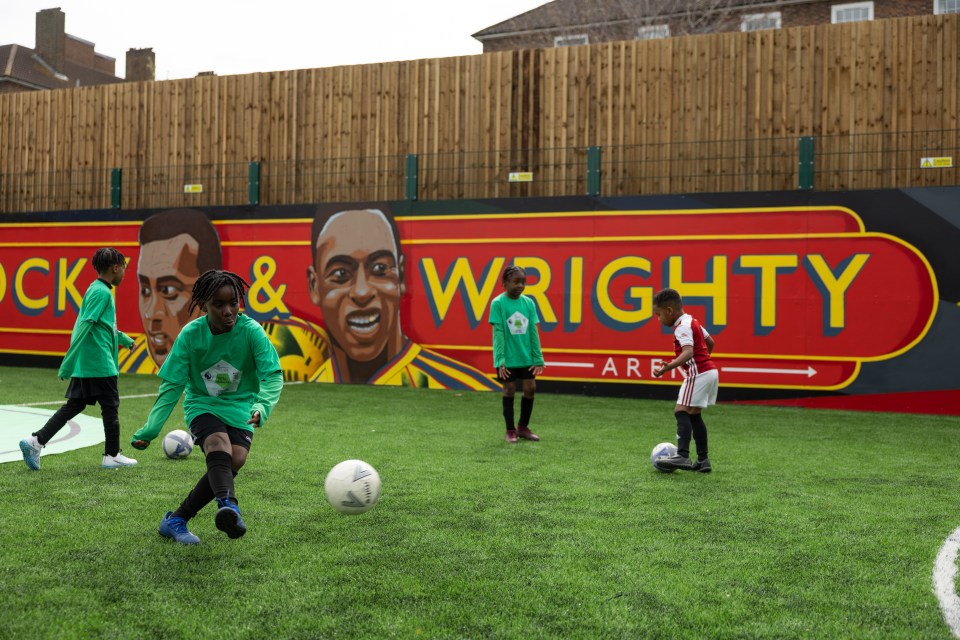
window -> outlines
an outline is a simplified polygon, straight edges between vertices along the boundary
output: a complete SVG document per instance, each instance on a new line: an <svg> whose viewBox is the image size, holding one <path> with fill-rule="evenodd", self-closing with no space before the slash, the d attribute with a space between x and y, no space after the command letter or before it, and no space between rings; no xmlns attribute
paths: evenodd
<svg viewBox="0 0 960 640"><path fill-rule="evenodd" d="M741 22L741 31L743 32L764 30L781 28L781 12L771 12L763 14L751 14L743 16Z"/></svg>
<svg viewBox="0 0 960 640"><path fill-rule="evenodd" d="M554 38L554 46L557 47L576 46L589 44L589 38L587 34L577 34L579 35L563 36L558 36Z"/></svg>
<svg viewBox="0 0 960 640"><path fill-rule="evenodd" d="M940 15L938 14L960 13L960 0L934 0L934 13Z"/></svg>
<svg viewBox="0 0 960 640"><path fill-rule="evenodd" d="M854 3L833 5L831 8L831 13L832 23L836 24L869 20L873 20L874 12L874 4L871 0L870 2L858 2Z"/></svg>
<svg viewBox="0 0 960 640"><path fill-rule="evenodd" d="M654 25L642 26L638 28L635 39L640 40L647 40L667 38L670 37L670 29L668 24L660 24L658 25Z"/></svg>

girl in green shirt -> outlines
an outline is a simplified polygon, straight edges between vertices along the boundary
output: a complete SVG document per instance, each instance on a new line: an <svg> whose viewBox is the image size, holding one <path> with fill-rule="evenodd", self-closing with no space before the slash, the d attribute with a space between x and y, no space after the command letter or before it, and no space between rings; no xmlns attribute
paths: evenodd
<svg viewBox="0 0 960 640"><path fill-rule="evenodd" d="M70 379L65 396L68 400L46 423L44 427L19 443L25 463L30 470L39 470L41 450L66 424L89 405L100 403L105 435L105 447L101 467L112 469L135 466L138 462L120 453L119 393L117 384L118 376L118 346L129 348L134 344L133 339L117 329L115 304L112 288L119 286L124 277L127 259L115 248L99 248L94 255L91 263L99 276L85 292L71 336L70 345L58 372L60 379Z"/></svg>
<svg viewBox="0 0 960 640"><path fill-rule="evenodd" d="M505 291L492 301L488 320L493 328L493 342L494 364L498 379L503 385L503 413L506 425L505 442L516 443L521 438L532 441L539 441L539 437L530 430L529 424L532 413L536 386L535 378L543 372L545 366L537 326L539 319L535 303L530 297L522 295L526 282L526 274L520 266L508 266L502 276L502 284ZM517 379L521 381L522 387L521 409L518 423L514 423L514 400Z"/></svg>
<svg viewBox="0 0 960 640"><path fill-rule="evenodd" d="M248 456L255 428L264 426L280 395L283 381L277 352L260 325L238 310L249 285L239 276L229 271L211 270L201 275L193 286L190 313L197 307L206 314L187 324L177 338L158 375L162 380L157 398L145 425L132 436L132 446L143 450L155 439L185 390L184 413L190 432L205 454L207 470L176 511L167 513L161 521L158 533L183 544L196 544L200 539L187 529L187 522L211 501L216 500L218 507L215 517L215 526L232 538L240 538L246 531L234 490L234 478Z"/></svg>

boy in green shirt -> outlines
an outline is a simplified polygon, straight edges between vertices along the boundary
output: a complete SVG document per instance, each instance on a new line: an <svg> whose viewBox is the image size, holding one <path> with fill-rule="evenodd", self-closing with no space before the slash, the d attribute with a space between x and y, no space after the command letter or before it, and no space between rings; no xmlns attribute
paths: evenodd
<svg viewBox="0 0 960 640"><path fill-rule="evenodd" d="M234 490L234 478L248 457L255 429L265 424L280 395L283 379L277 352L260 325L239 311L248 284L239 276L229 271L208 270L194 283L189 314L197 307L205 314L187 324L176 339L158 374L162 380L157 398L145 425L132 436L131 445L144 450L159 433L185 389L184 414L192 436L204 452L206 459L206 472L176 510L165 515L160 524L159 533L182 544L197 544L200 539L187 529L187 522L211 501L216 500L215 526L232 538L240 538L246 531Z"/></svg>
<svg viewBox="0 0 960 640"><path fill-rule="evenodd" d="M521 438L537 442L540 438L529 429L536 387L535 378L543 372L545 365L542 353L537 326L539 318L534 301L522 293L526 285L526 274L520 266L510 266L505 269L502 278L502 284L505 291L492 301L488 320L493 328L493 342L494 364L498 379L503 384L503 414L506 425L505 442L516 443ZM518 424L514 424L514 400L517 379L521 381L522 387L521 410Z"/></svg>
<svg viewBox="0 0 960 640"><path fill-rule="evenodd" d="M41 450L67 422L83 411L87 405L100 404L105 434L105 446L102 467L112 469L137 465L137 461L120 454L119 434L118 351L120 345L129 348L135 342L124 333L117 330L115 301L111 289L119 285L125 274L126 260L120 252L113 248L101 248L94 253L92 264L99 277L88 287L84 295L76 322L72 332L70 345L58 372L59 378L70 380L65 396L68 400L47 422L44 427L19 443L27 468L39 471Z"/></svg>

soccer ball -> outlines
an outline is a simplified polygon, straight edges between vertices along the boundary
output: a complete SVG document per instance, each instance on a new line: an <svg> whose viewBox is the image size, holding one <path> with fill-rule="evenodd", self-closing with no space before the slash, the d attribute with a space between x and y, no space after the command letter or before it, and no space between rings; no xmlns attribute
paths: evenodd
<svg viewBox="0 0 960 640"><path fill-rule="evenodd" d="M187 432L183 430L173 430L164 437L162 443L162 448L167 457L171 459L179 459L186 458L192 451L194 442L192 436Z"/></svg>
<svg viewBox="0 0 960 640"><path fill-rule="evenodd" d="M673 471L673 469L662 469L657 466L655 461L659 457L667 457L676 455L677 451L677 447L673 444L669 442L663 442L654 447L651 453L651 463L654 469L665 473L669 473Z"/></svg>
<svg viewBox="0 0 960 640"><path fill-rule="evenodd" d="M372 466L361 460L346 460L333 467L325 478L324 488L327 499L334 508L344 514L357 514L366 512L374 506L378 500L381 490L381 483L379 475Z"/></svg>

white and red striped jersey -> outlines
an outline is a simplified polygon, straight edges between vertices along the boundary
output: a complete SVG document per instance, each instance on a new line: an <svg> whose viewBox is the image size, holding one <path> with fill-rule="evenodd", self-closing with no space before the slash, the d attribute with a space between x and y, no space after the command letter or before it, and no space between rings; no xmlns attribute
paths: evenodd
<svg viewBox="0 0 960 640"><path fill-rule="evenodd" d="M706 337L710 335L701 324L689 314L685 313L673 324L675 354L679 356L683 347L688 345L693 347L693 358L681 366L686 375L696 375L716 368L706 344Z"/></svg>

